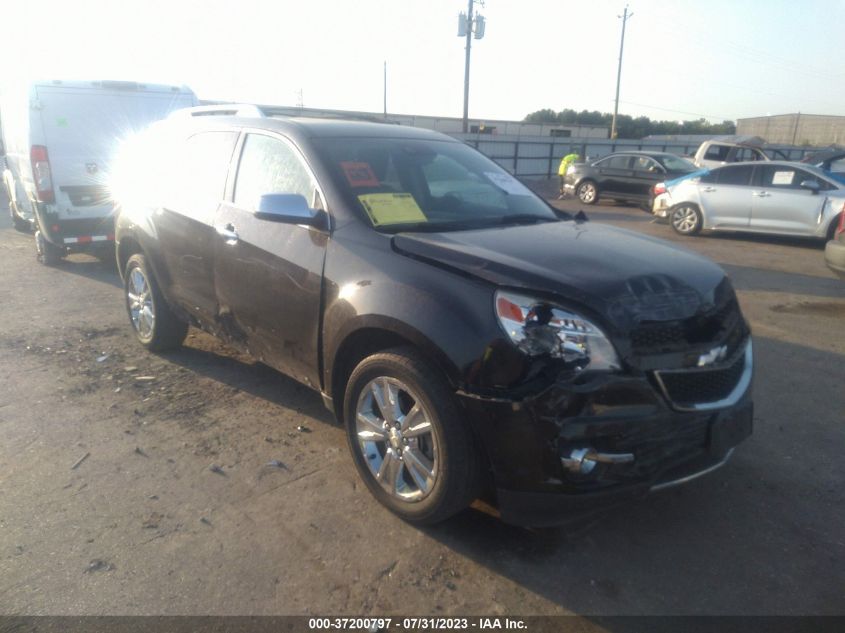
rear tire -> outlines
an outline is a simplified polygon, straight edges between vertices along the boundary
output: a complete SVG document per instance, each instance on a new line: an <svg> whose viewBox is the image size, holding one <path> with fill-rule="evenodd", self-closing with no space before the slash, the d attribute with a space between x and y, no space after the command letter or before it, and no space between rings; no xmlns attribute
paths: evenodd
<svg viewBox="0 0 845 633"><path fill-rule="evenodd" d="M142 345L151 351L165 351L180 347L187 334L188 326L175 315L161 293L157 283L142 254L136 254L131 256L127 262L124 275L124 290L127 312L137 338Z"/></svg>
<svg viewBox="0 0 845 633"><path fill-rule="evenodd" d="M57 246L46 240L40 230L36 230L35 235L36 257L39 262L46 266L56 266L66 254L65 249Z"/></svg>
<svg viewBox="0 0 845 633"><path fill-rule="evenodd" d="M441 372L426 361L413 348L399 347L367 357L353 371L347 384L343 408L350 451L359 474L375 498L383 505L403 519L416 525L428 525L440 522L466 508L477 497L481 487L481 461L470 430L460 414L452 392Z"/></svg>
<svg viewBox="0 0 845 633"><path fill-rule="evenodd" d="M701 231L703 223L703 219L700 211L698 207L692 204L682 203L671 210L669 217L672 228L680 235L691 236L696 235Z"/></svg>
<svg viewBox="0 0 845 633"><path fill-rule="evenodd" d="M589 205L595 204L598 200L598 189L596 183L591 180L585 180L579 184L576 190L576 195L582 203Z"/></svg>

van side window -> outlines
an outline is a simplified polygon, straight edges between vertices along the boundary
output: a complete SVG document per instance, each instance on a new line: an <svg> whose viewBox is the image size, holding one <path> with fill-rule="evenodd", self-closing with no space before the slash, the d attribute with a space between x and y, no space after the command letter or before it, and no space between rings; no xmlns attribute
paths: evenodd
<svg viewBox="0 0 845 633"><path fill-rule="evenodd" d="M713 143L708 147L704 156L704 159L709 160L722 161L726 161L731 147L726 145L722 145Z"/></svg>
<svg viewBox="0 0 845 633"><path fill-rule="evenodd" d="M241 208L254 211L258 209L260 199L263 194L278 193L299 194L305 197L309 205L314 206L316 186L310 174L293 148L281 139L259 134L248 134L245 140L235 183L234 204Z"/></svg>
<svg viewBox="0 0 845 633"><path fill-rule="evenodd" d="M741 148L736 151L735 158L735 162L747 162L751 161L766 160L762 153L758 150L750 148Z"/></svg>
<svg viewBox="0 0 845 633"><path fill-rule="evenodd" d="M179 212L201 222L210 222L225 194L226 177L237 138L237 132L217 131L197 133L188 138L171 159L170 163L172 183L171 191L166 194L170 201L167 206L172 206Z"/></svg>

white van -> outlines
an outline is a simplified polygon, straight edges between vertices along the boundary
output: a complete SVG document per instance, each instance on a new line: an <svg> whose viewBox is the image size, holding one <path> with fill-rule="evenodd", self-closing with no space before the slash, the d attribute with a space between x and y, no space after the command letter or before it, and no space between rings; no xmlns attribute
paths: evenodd
<svg viewBox="0 0 845 633"><path fill-rule="evenodd" d="M46 264L54 264L67 253L86 250L113 256L113 205L108 186L110 172L121 144L154 121L164 118L174 110L197 105L196 95L186 87L146 84L127 81L68 81L54 80L32 83L4 94L0 106L6 163L3 178L15 227L23 232L34 229L38 260Z"/></svg>
<svg viewBox="0 0 845 633"><path fill-rule="evenodd" d="M781 150L770 148L764 148L765 142L761 137L734 135L728 136L718 136L701 144L695 154L693 161L696 166L703 168L714 168L737 162L766 161L773 160L790 160Z"/></svg>

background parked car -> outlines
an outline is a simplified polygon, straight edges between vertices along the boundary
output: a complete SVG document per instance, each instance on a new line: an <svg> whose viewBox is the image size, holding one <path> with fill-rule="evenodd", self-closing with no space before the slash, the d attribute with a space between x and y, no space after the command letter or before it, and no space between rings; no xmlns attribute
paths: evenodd
<svg viewBox="0 0 845 633"><path fill-rule="evenodd" d="M3 118L2 123L7 155L3 178L9 197L10 212L15 228L22 231L34 229L38 260L46 264L54 264L70 250L92 250L110 257L113 253L113 205L107 183L114 157L122 141L174 110L195 105L196 97L188 88L121 81L53 81L34 82L5 92L2 104Z"/></svg>
<svg viewBox="0 0 845 633"><path fill-rule="evenodd" d="M793 162L768 161L759 163L740 163L711 170L699 176L683 179L667 187L666 195L670 201L669 217L672 227L679 233L692 236L703 230L727 230L831 238L836 225L836 217L845 199L845 185L818 168Z"/></svg>
<svg viewBox="0 0 845 633"><path fill-rule="evenodd" d="M813 153L808 155L800 162L816 166L834 174L845 174L845 148L835 145Z"/></svg>
<svg viewBox="0 0 845 633"><path fill-rule="evenodd" d="M765 161L773 159L788 159L780 150L769 148L764 148L764 141L761 137L738 136L715 137L716 138L703 142L696 151L693 162L700 168L713 168L736 162Z"/></svg>
<svg viewBox="0 0 845 633"><path fill-rule="evenodd" d="M833 232L833 239L827 242L825 249L825 259L828 267L843 279L845 279L845 205L838 217L838 221Z"/></svg>
<svg viewBox="0 0 845 633"><path fill-rule="evenodd" d="M591 164L579 163L570 166L565 176L564 187L567 193L576 195L584 204L595 204L600 197L646 205L650 208L653 188L656 183L696 171L696 167L688 161L668 152L618 152L605 157Z"/></svg>

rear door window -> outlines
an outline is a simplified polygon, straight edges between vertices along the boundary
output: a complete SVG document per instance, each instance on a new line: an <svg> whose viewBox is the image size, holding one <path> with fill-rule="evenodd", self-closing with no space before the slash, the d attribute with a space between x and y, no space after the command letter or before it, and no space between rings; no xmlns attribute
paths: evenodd
<svg viewBox="0 0 845 633"><path fill-rule="evenodd" d="M613 156L602 163L602 167L613 169L630 169L634 157L630 156Z"/></svg>
<svg viewBox="0 0 845 633"><path fill-rule="evenodd" d="M254 211L258 209L261 196L270 193L301 194L312 208L318 206L316 183L302 161L297 151L288 143L278 138L260 134L248 134L245 139L240 159L234 193L234 204L241 208Z"/></svg>
<svg viewBox="0 0 845 633"><path fill-rule="evenodd" d="M727 166L713 171L712 174L715 178L717 183L721 185L749 185L751 176L754 167L750 165L741 165L739 166Z"/></svg>

